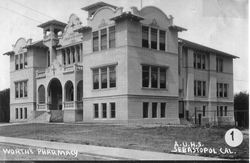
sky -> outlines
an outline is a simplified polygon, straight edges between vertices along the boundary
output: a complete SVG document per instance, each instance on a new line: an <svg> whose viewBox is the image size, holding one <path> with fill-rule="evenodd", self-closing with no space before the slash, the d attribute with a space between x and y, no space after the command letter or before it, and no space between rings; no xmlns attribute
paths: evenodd
<svg viewBox="0 0 250 163"><path fill-rule="evenodd" d="M248 0L101 0L104 2L121 7L128 8L132 6L139 8L151 5L159 8L168 15L172 15L174 18L174 24L185 28L189 31L179 33L179 37L185 39L222 51L232 54L241 58L234 60L234 93L245 91L249 92L249 64L248 52L249 48L248 37L248 13ZM2 54L13 49L12 48L18 38L23 37L27 39L32 38L34 41L41 40L43 33L41 28L37 27L38 25L50 20L55 19L67 23L70 15L74 13L79 16L84 25L86 23L87 13L80 8L99 1L97 0L0 0L0 85L0 90L10 87L10 81L9 56L3 55Z"/></svg>

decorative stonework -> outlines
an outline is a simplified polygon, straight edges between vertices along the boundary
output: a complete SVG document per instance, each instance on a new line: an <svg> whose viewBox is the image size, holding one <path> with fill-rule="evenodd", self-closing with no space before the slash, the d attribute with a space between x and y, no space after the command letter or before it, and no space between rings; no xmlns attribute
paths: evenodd
<svg viewBox="0 0 250 163"><path fill-rule="evenodd" d="M25 52L27 52L27 48L26 50L25 46L30 45L32 40L30 38L27 42L24 38L19 38L16 42L14 46L13 44L13 50L15 54L19 54Z"/></svg>
<svg viewBox="0 0 250 163"><path fill-rule="evenodd" d="M63 46L76 43L79 42L81 42L82 35L83 34L73 31L82 27L82 23L79 18L79 17L74 14L71 14L71 15L69 19L68 24L65 28L61 39L60 38L59 44Z"/></svg>
<svg viewBox="0 0 250 163"><path fill-rule="evenodd" d="M108 25L109 24L105 22L105 18L104 20L103 18L99 26L98 27L100 28L104 27Z"/></svg>

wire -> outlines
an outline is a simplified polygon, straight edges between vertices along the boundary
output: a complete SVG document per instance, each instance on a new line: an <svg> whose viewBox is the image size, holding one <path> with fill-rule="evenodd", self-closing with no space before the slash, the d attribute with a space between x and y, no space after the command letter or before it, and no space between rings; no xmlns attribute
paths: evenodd
<svg viewBox="0 0 250 163"><path fill-rule="evenodd" d="M0 8L2 8L6 10L8 10L14 13L22 16L26 18L37 22L42 23L42 22L32 18L20 13L15 11L16 10L11 10L11 9L0 6Z"/></svg>
<svg viewBox="0 0 250 163"><path fill-rule="evenodd" d="M15 3L21 6L31 10L40 14L41 15L45 16L49 18L55 19L55 18L48 15L39 11L25 5L21 3L17 2L13 0L10 1L14 3Z"/></svg>

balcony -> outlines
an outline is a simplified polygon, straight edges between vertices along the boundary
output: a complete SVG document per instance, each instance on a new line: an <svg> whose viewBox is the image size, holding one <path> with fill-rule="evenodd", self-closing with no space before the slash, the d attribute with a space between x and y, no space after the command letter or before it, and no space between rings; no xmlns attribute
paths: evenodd
<svg viewBox="0 0 250 163"><path fill-rule="evenodd" d="M72 64L74 65L68 65L64 66L64 73L63 71L64 74L68 73L72 73L82 71L83 70L83 66L76 64Z"/></svg>
<svg viewBox="0 0 250 163"><path fill-rule="evenodd" d="M81 101L66 101L68 102L64 102L64 109L69 109L82 110L83 108L83 102Z"/></svg>
<svg viewBox="0 0 250 163"><path fill-rule="evenodd" d="M41 78L45 78L46 76L46 71L44 70L37 70L36 73L36 77L37 79Z"/></svg>

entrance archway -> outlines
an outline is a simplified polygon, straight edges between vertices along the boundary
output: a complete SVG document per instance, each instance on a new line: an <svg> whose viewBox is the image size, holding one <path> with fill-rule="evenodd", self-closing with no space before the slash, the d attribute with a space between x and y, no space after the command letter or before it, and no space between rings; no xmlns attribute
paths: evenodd
<svg viewBox="0 0 250 163"><path fill-rule="evenodd" d="M50 82L48 86L48 98L49 110L62 110L62 87L61 83L57 78L53 78Z"/></svg>

